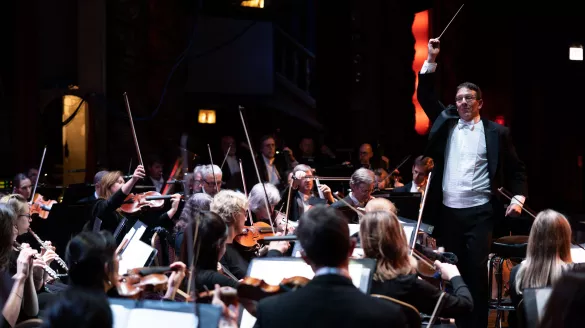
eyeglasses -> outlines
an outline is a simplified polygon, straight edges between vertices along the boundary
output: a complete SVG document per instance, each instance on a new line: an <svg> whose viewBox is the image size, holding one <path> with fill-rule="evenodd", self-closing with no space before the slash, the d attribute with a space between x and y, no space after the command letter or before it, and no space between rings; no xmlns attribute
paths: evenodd
<svg viewBox="0 0 585 328"><path fill-rule="evenodd" d="M466 95L464 96L459 96L455 98L455 101L458 103L460 103L464 101L469 102L476 99L476 96L472 95Z"/></svg>
<svg viewBox="0 0 585 328"><path fill-rule="evenodd" d="M30 219L31 217L31 215L29 214L20 214L19 217L24 216L22 217L26 217Z"/></svg>
<svg viewBox="0 0 585 328"><path fill-rule="evenodd" d="M218 182L210 181L212 182L208 181L203 181L209 186L213 186L214 184L219 185L221 185L222 181L220 180L216 181Z"/></svg>

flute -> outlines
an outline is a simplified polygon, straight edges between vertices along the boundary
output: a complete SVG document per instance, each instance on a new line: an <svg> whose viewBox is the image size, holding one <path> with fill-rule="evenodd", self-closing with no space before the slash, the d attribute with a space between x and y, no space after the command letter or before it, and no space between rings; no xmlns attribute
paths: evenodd
<svg viewBox="0 0 585 328"><path fill-rule="evenodd" d="M40 238L37 234L33 232L31 228L28 229L28 230L30 234L34 237L41 246L41 247L45 249L49 249L50 246L46 245ZM68 268L64 260L58 256L55 259L55 260L64 270L68 272Z"/></svg>
<svg viewBox="0 0 585 328"><path fill-rule="evenodd" d="M47 265L45 263L45 266L43 268L45 272L54 279L56 280L59 279L60 275ZM20 252L23 248L20 246L14 248ZM40 259L40 257L38 254L33 257L36 259Z"/></svg>

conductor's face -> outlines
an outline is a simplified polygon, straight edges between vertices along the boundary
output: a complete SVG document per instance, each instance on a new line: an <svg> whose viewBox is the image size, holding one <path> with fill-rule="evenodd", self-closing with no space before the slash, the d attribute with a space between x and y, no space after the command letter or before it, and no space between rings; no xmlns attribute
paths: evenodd
<svg viewBox="0 0 585 328"><path fill-rule="evenodd" d="M479 111L484 103L480 98L478 101L476 91L463 87L458 90L456 96L456 104L459 116L462 120L466 121L470 121L479 116Z"/></svg>

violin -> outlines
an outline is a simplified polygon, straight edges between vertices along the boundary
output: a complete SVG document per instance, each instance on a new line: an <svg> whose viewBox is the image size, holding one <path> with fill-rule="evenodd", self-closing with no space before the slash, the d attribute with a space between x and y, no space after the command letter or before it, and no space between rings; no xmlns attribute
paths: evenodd
<svg viewBox="0 0 585 328"><path fill-rule="evenodd" d="M265 282L264 280L250 277L245 277L239 284L237 288L237 293L239 298L255 301L258 301L264 298L285 292L294 291L306 285L310 282L310 279L300 276L295 276L293 277L283 279L278 285L271 285Z"/></svg>
<svg viewBox="0 0 585 328"><path fill-rule="evenodd" d="M129 270L127 274L121 276L119 282L116 287L120 296L133 299L137 299L144 298L145 293L154 293L161 292L166 290L169 278L163 273L172 271L171 267L151 267L149 268L137 268Z"/></svg>
<svg viewBox="0 0 585 328"><path fill-rule="evenodd" d="M226 305L237 305L239 301L237 290L232 287L223 286L225 287L221 287L220 300ZM197 295L197 303L211 303L215 293L214 289L210 291L206 291L202 292Z"/></svg>
<svg viewBox="0 0 585 328"><path fill-rule="evenodd" d="M239 234L235 236L234 241L238 244L246 248L250 249L254 249L259 247L259 241L265 237L274 236L273 230L270 225L264 222L254 222L253 226L247 227Z"/></svg>
<svg viewBox="0 0 585 328"><path fill-rule="evenodd" d="M45 200L43 196L37 193L33 196L33 200L31 205L30 206L30 215L37 214L40 218L45 219L47 219L52 206L52 205L57 203L57 201L53 200Z"/></svg>
<svg viewBox="0 0 585 328"><path fill-rule="evenodd" d="M159 209L163 208L165 199L170 199L174 196L170 195L162 195L155 191L149 191L140 194L136 194L130 193L126 198L124 202L120 207L121 211L127 214L133 214L145 210L155 209ZM184 200L184 196L181 196L181 199Z"/></svg>

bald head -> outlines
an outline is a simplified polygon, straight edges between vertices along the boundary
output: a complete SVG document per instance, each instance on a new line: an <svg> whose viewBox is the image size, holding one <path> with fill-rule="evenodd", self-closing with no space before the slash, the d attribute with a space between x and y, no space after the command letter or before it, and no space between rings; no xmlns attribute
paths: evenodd
<svg viewBox="0 0 585 328"><path fill-rule="evenodd" d="M379 211L390 212L396 214L397 214L397 210L395 206L392 202L387 199L383 198L374 198L367 203L365 209L366 212L372 212Z"/></svg>

